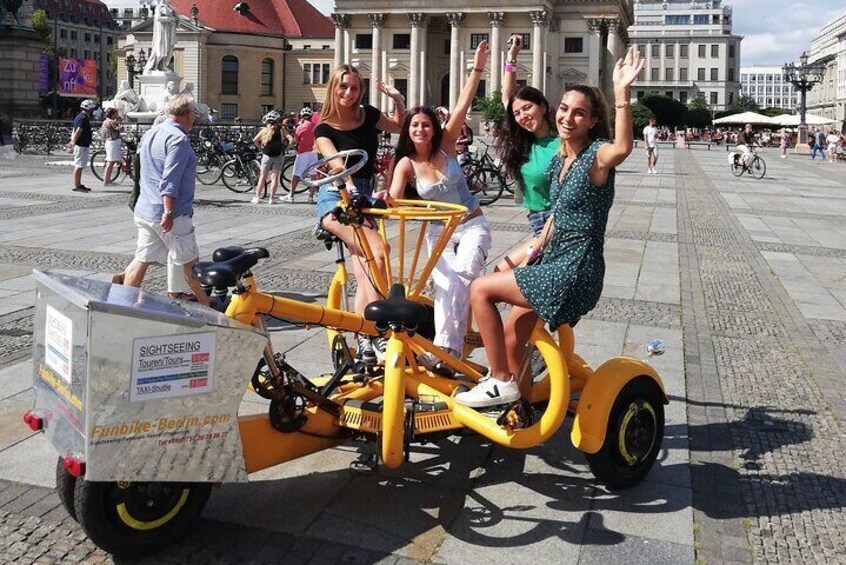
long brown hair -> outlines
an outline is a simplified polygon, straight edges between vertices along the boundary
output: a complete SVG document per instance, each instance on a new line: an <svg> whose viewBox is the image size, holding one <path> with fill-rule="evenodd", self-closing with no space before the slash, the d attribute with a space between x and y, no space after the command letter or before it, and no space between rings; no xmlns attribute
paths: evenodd
<svg viewBox="0 0 846 565"><path fill-rule="evenodd" d="M336 96L337 89L345 74L352 74L358 78L360 91L357 103L359 107L364 93L364 82L358 69L351 65L345 64L337 67L329 79L326 89L324 101L320 111L320 122L338 123L340 116L340 110Z"/></svg>
<svg viewBox="0 0 846 565"><path fill-rule="evenodd" d="M497 153L502 156L507 174L518 181L523 187L523 181L520 169L528 160L533 145L537 139L534 134L523 128L518 124L513 114L513 107L515 100L520 100L533 103L542 108L545 120L551 133L555 133L554 111L541 91L533 87L523 85L510 97L501 121L495 125L494 132Z"/></svg>

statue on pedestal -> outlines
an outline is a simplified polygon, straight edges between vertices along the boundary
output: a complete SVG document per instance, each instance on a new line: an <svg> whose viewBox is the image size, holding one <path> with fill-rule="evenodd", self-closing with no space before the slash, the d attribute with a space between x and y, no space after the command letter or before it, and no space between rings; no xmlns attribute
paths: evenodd
<svg viewBox="0 0 846 565"><path fill-rule="evenodd" d="M21 20L19 12L23 4L24 0L0 0L0 27L7 25L7 15L11 14L14 18L17 24L21 25Z"/></svg>
<svg viewBox="0 0 846 565"><path fill-rule="evenodd" d="M176 41L176 31L178 19L178 15L170 4L170 0L160 0L155 8L152 44L145 72L173 70L173 54Z"/></svg>

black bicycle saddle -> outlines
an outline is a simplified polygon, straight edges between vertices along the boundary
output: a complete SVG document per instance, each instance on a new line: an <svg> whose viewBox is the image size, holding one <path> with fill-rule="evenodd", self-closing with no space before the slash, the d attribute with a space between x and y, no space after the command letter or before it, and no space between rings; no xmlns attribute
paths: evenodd
<svg viewBox="0 0 846 565"><path fill-rule="evenodd" d="M378 331L386 331L390 325L401 324L405 329L413 332L424 322L427 316L427 311L424 305L407 299L405 295L405 290L403 284L394 284L391 288L387 299L372 302L366 306L364 314L366 319L374 322Z"/></svg>

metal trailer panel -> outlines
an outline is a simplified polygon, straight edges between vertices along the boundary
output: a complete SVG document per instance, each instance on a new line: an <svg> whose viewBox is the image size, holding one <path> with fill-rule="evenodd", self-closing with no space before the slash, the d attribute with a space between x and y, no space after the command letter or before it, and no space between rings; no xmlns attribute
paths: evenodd
<svg viewBox="0 0 846 565"><path fill-rule="evenodd" d="M267 335L203 306L171 300L135 289L87 279L37 272L35 363L36 410L44 414L47 437L60 454L75 453L86 461L86 479L96 481L247 481L237 418L238 407L255 366L267 342ZM62 349L62 332L68 333L73 343L71 375L56 360L55 349ZM70 379L65 391L62 386L69 375Z"/></svg>

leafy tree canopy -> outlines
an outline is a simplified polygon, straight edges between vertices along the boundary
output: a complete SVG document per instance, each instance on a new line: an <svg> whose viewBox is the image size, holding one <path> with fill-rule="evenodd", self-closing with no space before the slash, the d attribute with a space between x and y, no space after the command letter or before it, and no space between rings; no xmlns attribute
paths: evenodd
<svg viewBox="0 0 846 565"><path fill-rule="evenodd" d="M752 98L747 96L740 96L735 103L730 106L729 109L731 113L740 113L749 111L754 112L760 112L761 109L759 104Z"/></svg>
<svg viewBox="0 0 846 565"><path fill-rule="evenodd" d="M688 104L688 109L690 110L703 109L708 110L708 105L706 100L704 94L700 92Z"/></svg>
<svg viewBox="0 0 846 565"><path fill-rule="evenodd" d="M648 94L638 102L648 107L654 114L659 125L673 128L682 124L684 116L687 110L686 106L675 99L660 95Z"/></svg>
<svg viewBox="0 0 846 565"><path fill-rule="evenodd" d="M647 126L649 118L654 117L653 111L647 106L638 102L632 105L631 106L631 112L634 135L635 139L640 139L643 128Z"/></svg>
<svg viewBox="0 0 846 565"><path fill-rule="evenodd" d="M473 111L478 111L482 113L482 118L491 123L498 123L504 117L504 109L502 105L500 92L497 91L484 98L478 98L474 100L472 107Z"/></svg>

